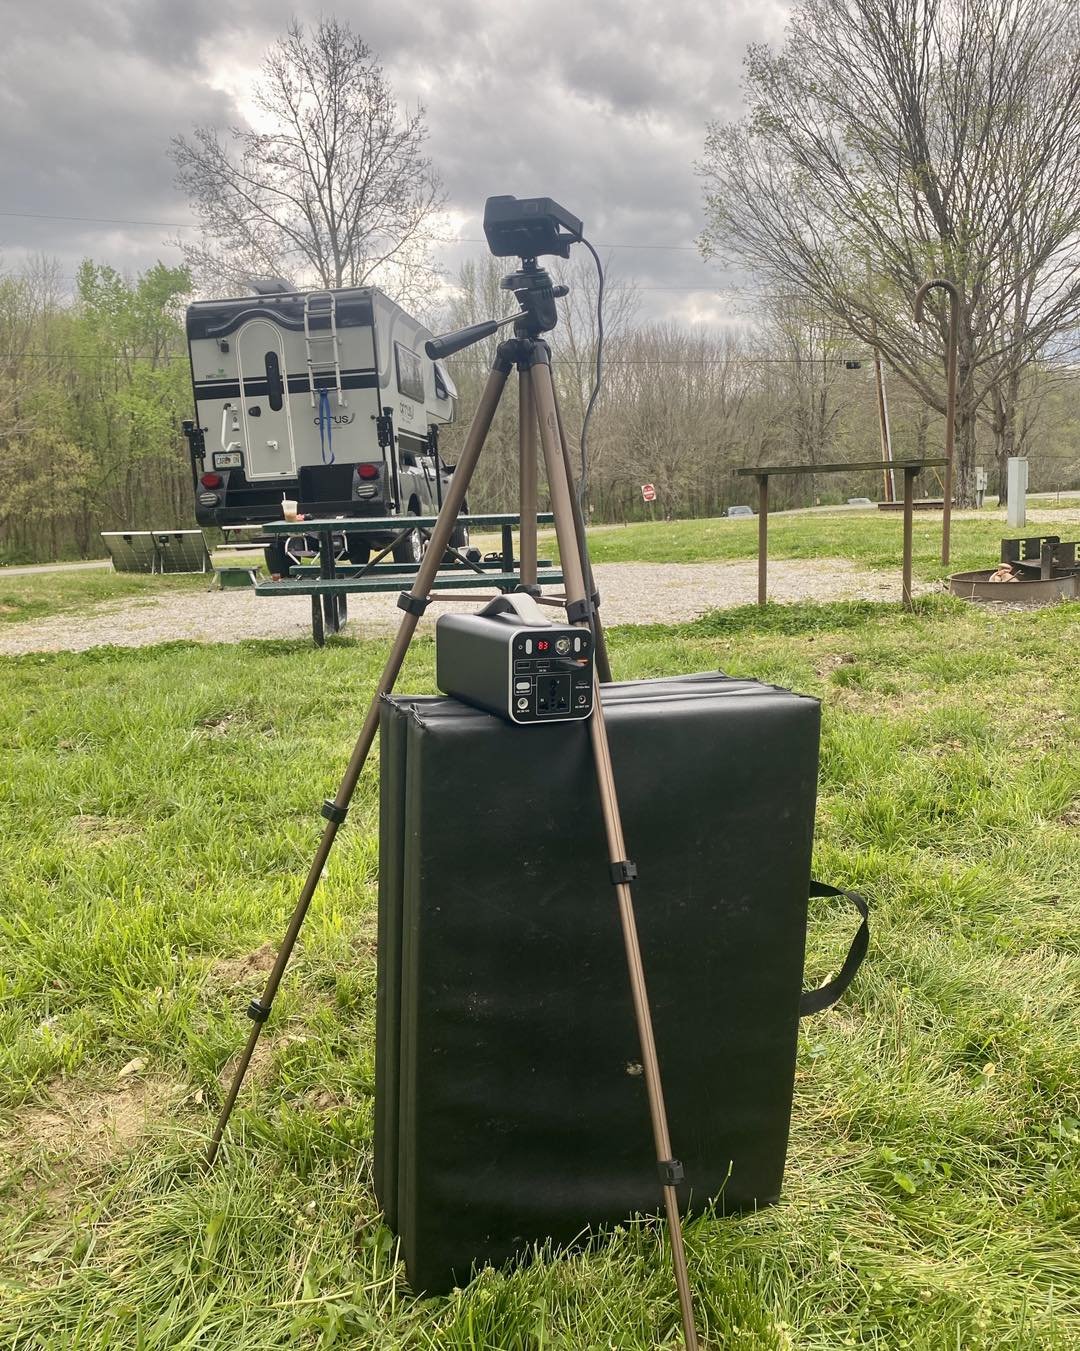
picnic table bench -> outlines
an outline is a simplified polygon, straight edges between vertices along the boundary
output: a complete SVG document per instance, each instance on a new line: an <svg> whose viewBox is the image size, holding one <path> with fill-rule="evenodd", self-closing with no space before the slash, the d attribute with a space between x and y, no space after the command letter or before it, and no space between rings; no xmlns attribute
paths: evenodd
<svg viewBox="0 0 1080 1351"><path fill-rule="evenodd" d="M323 645L326 633L339 633L346 623L348 594L391 592L406 589L420 565L416 563L383 562L396 543L416 528L427 541L437 516L411 516L380 518L320 518L311 520L267 522L258 528L269 536L314 537L317 542L318 563L291 567L287 578L256 583L256 596L306 595L311 598L312 634L315 645ZM505 592L515 589L520 579L514 569L513 530L521 522L518 513L460 515L457 522L472 529L501 530L501 551L480 561L455 560L440 569L433 583L433 592L489 587ZM333 538L346 532L350 535L394 536L367 564L348 564L337 561ZM562 573L545 562L536 576L539 584L561 583ZM552 523L554 515L546 513L537 516L538 523Z"/></svg>

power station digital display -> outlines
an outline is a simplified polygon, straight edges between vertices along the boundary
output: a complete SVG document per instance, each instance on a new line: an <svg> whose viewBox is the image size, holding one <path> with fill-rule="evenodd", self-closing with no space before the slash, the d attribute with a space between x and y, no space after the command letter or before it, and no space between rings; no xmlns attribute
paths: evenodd
<svg viewBox="0 0 1080 1351"><path fill-rule="evenodd" d="M536 650L539 652L545 652L549 650L550 644L548 640L537 640L536 645Z"/></svg>

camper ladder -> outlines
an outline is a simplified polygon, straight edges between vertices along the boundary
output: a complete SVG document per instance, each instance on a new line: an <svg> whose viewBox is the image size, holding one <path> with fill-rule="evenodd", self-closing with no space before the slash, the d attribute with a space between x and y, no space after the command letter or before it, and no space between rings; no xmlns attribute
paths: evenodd
<svg viewBox="0 0 1080 1351"><path fill-rule="evenodd" d="M304 299L304 330L310 394L312 407L317 405L320 390L329 388L325 378L333 376L333 386L336 390L338 406L345 406L346 402L342 390L338 333L336 319L336 296L331 292L309 292ZM312 324L313 319L319 325L313 329Z"/></svg>

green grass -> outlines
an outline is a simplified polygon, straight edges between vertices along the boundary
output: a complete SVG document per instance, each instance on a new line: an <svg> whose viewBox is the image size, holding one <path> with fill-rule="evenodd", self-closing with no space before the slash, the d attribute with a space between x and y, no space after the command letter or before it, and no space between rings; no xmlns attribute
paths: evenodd
<svg viewBox="0 0 1080 1351"><path fill-rule="evenodd" d="M248 1031L241 1012L264 978L245 957L278 942L321 829L316 805L334 790L388 645L334 641L321 653L302 641L19 657L0 664L0 1331L0 1347L249 1350L292 1347L554 1349L675 1347L678 1312L656 1229L632 1224L588 1252L485 1275L448 1299L417 1300L408 1293L370 1189L378 768L370 764L310 915L218 1169L207 1175L198 1160L222 1094L221 1075ZM858 603L721 611L684 626L614 631L613 661L620 678L719 668L812 692L824 700L817 875L861 887L874 903L872 954L848 996L802 1031L789 1165L783 1202L753 1217L695 1220L688 1233L690 1261L708 1346L746 1351L845 1347L1043 1351L1080 1345L1080 1108L1077 1097L1080 884L1079 605L999 616L936 597L906 617L893 605ZM812 923L808 976L824 977L852 931L849 915L824 905ZM433 645L422 640L412 650L400 688L432 689ZM151 1115L114 1142L94 1124L146 1107Z"/></svg>
<svg viewBox="0 0 1080 1351"><path fill-rule="evenodd" d="M201 574L182 574L162 576L116 573L109 568L81 568L76 570L8 575L0 568L0 624L35 620L61 613L73 613L98 603L123 601L133 597L154 596L172 591L206 590L210 578Z"/></svg>
<svg viewBox="0 0 1080 1351"><path fill-rule="evenodd" d="M662 562L731 561L757 556L757 520L712 518L703 520L645 523L626 526L599 526L590 531L590 549L596 562L646 561ZM769 519L769 557L779 559L844 558L865 567L900 572L902 523L899 517L874 511L809 514L778 514ZM0 567L0 623L42 618L54 613L72 613L93 604L161 593L167 589L196 590L207 583L201 576L150 577L92 569L73 572L10 576ZM1001 536L1011 534L997 512L984 518L959 518L952 523L952 563L945 569L940 564L940 516L915 515L913 568L917 576L932 581L954 571L990 566L998 558ZM541 555L558 560L558 552L551 527L540 530ZM502 547L499 535L479 534L471 541L485 551ZM261 554L221 557L233 567L244 561L261 566ZM1056 530L1065 538L1080 537L1080 525L1065 523ZM1050 532L1053 526L1043 523L1029 527L1031 533ZM1052 510L1057 503L1037 501L1032 509ZM1080 499L1062 499L1060 507L1076 506Z"/></svg>
<svg viewBox="0 0 1080 1351"><path fill-rule="evenodd" d="M902 517L898 514L870 511L809 514L778 514L769 518L769 559L843 558L868 568L900 572L902 553ZM590 550L594 562L648 561L663 562L725 561L757 557L758 519L709 518L704 520L646 523L623 526L600 526L590 531ZM933 581L952 572L992 566L998 559L1002 536L1055 532L1066 538L1080 537L1080 526L1069 522L1055 531L1049 523L1031 524L1025 531L1009 530L1000 516L954 519L951 530L951 563L945 568L940 563L941 533L940 514L915 513L913 528L913 569L916 577Z"/></svg>

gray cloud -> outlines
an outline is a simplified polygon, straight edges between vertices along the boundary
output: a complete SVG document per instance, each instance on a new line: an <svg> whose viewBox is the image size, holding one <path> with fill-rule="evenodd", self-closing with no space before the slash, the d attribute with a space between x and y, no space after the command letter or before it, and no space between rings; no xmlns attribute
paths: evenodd
<svg viewBox="0 0 1080 1351"><path fill-rule="evenodd" d="M363 12L342 11L379 54L400 100L426 105L432 158L443 178L451 207L468 218L463 233L478 239L483 198L494 192L553 195L585 219L592 238L605 243L692 244L701 227L700 190L693 171L708 119L738 115L741 59L747 42L780 38L787 0L670 1L661 7L638 0L552 0L499 6L490 0L401 0ZM231 98L213 83L223 70L237 77L251 71L294 7L287 3L207 0L49 0L35 6L5 1L5 45L0 67L0 171L5 209L58 215L180 222L189 215L174 186L168 140L200 122L222 126L240 119ZM0 254L9 266L33 250L56 254L70 273L85 254L132 271L176 254L164 245L168 229L0 217ZM642 313L657 317L718 316L723 308L714 295L683 289L725 282L690 251L619 249L613 252L616 273L642 286ZM448 247L443 262L451 271L480 245ZM300 6L312 17L327 6Z"/></svg>

